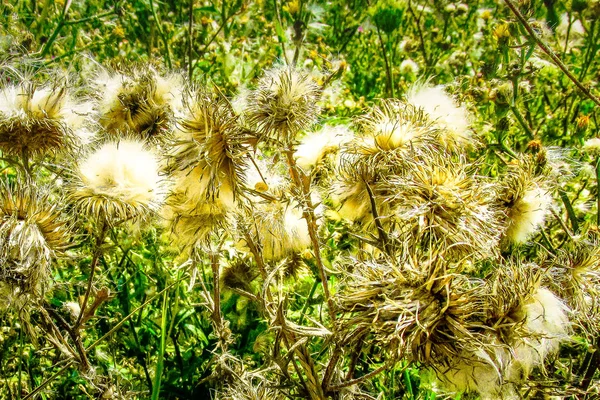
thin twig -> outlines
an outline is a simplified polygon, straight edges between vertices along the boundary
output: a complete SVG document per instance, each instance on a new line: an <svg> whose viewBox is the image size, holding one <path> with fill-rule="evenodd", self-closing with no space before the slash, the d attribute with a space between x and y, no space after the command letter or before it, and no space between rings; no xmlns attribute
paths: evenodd
<svg viewBox="0 0 600 400"><path fill-rule="evenodd" d="M589 98L600 107L600 99L590 92L568 69L565 65L548 46L544 43L518 9L512 0L505 0L505 2L519 21L527 31L531 37L537 44L554 62L576 86Z"/></svg>
<svg viewBox="0 0 600 400"><path fill-rule="evenodd" d="M105 221L102 222L102 227L99 234L96 239L95 247L92 260L90 267L91 268L90 275L88 280L88 284L85 295L78 318L74 326L74 330L78 331L82 322L82 320L86 310L87 304L91 291L95 274L95 270L102 251L101 246L103 244L108 227L108 223Z"/></svg>

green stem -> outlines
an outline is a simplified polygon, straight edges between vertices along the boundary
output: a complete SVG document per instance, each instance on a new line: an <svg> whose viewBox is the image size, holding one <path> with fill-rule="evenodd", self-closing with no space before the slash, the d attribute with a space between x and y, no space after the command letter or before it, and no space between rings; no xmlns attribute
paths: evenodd
<svg viewBox="0 0 600 400"><path fill-rule="evenodd" d="M316 290L316 289L319 285L319 281L317 280L316 279L311 288L308 296L305 302L301 311L301 316L300 316L298 324L302 325L303 322L305 317L306 312L314 294Z"/></svg>
<svg viewBox="0 0 600 400"><path fill-rule="evenodd" d="M596 164L596 169L597 189L597 227L600 227L600 155L597 159Z"/></svg>
<svg viewBox="0 0 600 400"><path fill-rule="evenodd" d="M390 63L388 59L386 45L381 34L379 27L377 27L377 32L380 43L386 69L387 87L388 96L392 98L394 97L393 78Z"/></svg>
<svg viewBox="0 0 600 400"><path fill-rule="evenodd" d="M160 349L157 362L155 373L155 379L153 387L152 395L151 400L157 400L159 399L162 374L164 367L164 356L166 349L166 339L168 335L167 328L167 298L168 293L166 290L163 294L162 314L161 325L161 336Z"/></svg>
<svg viewBox="0 0 600 400"><path fill-rule="evenodd" d="M165 47L165 55L167 63L168 68L171 69L172 67L168 39L163 31L160 19L159 19L155 9L153 0L150 0L150 8L160 36L162 40Z"/></svg>
<svg viewBox="0 0 600 400"><path fill-rule="evenodd" d="M511 106L510 108L519 123L526 132L530 140L534 140L534 134L530 127L529 126L516 106Z"/></svg>
<svg viewBox="0 0 600 400"><path fill-rule="evenodd" d="M579 226L575 212L569 199L565 191L560 189L559 194L559 195L565 206L569 220L570 220L572 229L574 234L578 234L579 230Z"/></svg>

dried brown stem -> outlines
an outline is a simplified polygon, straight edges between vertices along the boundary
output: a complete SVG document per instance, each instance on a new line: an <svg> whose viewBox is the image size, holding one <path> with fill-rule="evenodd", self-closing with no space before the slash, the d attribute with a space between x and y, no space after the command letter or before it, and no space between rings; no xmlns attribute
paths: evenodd
<svg viewBox="0 0 600 400"><path fill-rule="evenodd" d="M93 286L93 282L97 265L102 252L102 245L104 242L106 234L108 227L108 223L105 221L102 222L102 227L99 234L96 239L95 247L92 260L90 267L91 269L87 287L84 299L81 305L81 310L79 314L78 318L73 328L76 332L79 330L83 321L83 317L85 313L90 294Z"/></svg>
<svg viewBox="0 0 600 400"><path fill-rule="evenodd" d="M315 207L310 197L310 179L303 174L301 175L295 161L293 149L287 149L285 152L293 183L300 192L304 203L303 215L307 223L309 234L314 251L315 261L318 268L324 295L327 302L329 314L333 323L336 319L335 314L335 307L329 289L327 275L322 261L318 234L317 230L316 217L314 211Z"/></svg>

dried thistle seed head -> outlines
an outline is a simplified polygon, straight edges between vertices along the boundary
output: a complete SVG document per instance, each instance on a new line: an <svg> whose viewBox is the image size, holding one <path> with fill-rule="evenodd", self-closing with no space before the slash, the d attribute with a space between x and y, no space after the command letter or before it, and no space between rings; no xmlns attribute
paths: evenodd
<svg viewBox="0 0 600 400"><path fill-rule="evenodd" d="M352 133L346 126L342 125L333 126L325 125L318 131L306 135L301 141L294 155L297 165L306 171L310 170L321 163L324 157L329 153L336 152L343 144L351 139Z"/></svg>
<svg viewBox="0 0 600 400"><path fill-rule="evenodd" d="M250 94L248 101L248 108L246 114L248 123L256 129L261 135L279 140L285 143L291 143L299 132L310 127L317 119L319 112L318 101L322 90L313 82L308 74L292 67L285 66L269 70L259 82L257 89Z"/></svg>
<svg viewBox="0 0 600 400"><path fill-rule="evenodd" d="M91 152L80 164L72 182L69 195L70 199L83 214L100 221L105 221L110 223L147 217L151 212L155 211L162 202L164 190L161 178L159 174L159 164L156 155L145 147L145 143L139 140L125 139L117 142L106 142Z"/></svg>
<svg viewBox="0 0 600 400"><path fill-rule="evenodd" d="M354 272L346 277L344 284L337 295L339 310L349 313L344 325L348 331L365 330L372 333L374 340L390 352L428 366L442 365L465 351L473 351L482 345L477 332L483 309L482 282L468 279L460 273L461 265L446 262L443 255L432 251L431 256L415 256L400 265L360 262L356 264Z"/></svg>
<svg viewBox="0 0 600 400"><path fill-rule="evenodd" d="M464 149L473 145L473 139L470 127L468 111L464 107L457 105L456 101L447 93L442 85L431 87L416 84L412 86L406 96L406 101L415 107L424 110L437 127L440 128L439 137L442 143L446 148L460 150Z"/></svg>
<svg viewBox="0 0 600 400"><path fill-rule="evenodd" d="M302 251L310 247L311 241L306 220L303 217L303 211L301 207L297 202L283 199L274 199L270 201L266 200L262 202L255 203L252 211L253 223L249 226L250 234L256 242L260 245L262 257L266 261L278 261L287 257L292 257L297 253Z"/></svg>
<svg viewBox="0 0 600 400"><path fill-rule="evenodd" d="M71 128L78 128L77 117L78 104L70 98L66 85L62 83L52 86L39 86L33 83L25 83L18 86L8 86L0 92L0 149L4 154L18 156L26 155L35 157L69 151L74 147L76 139Z"/></svg>
<svg viewBox="0 0 600 400"><path fill-rule="evenodd" d="M484 399L509 399L516 395L514 385L504 379L505 370L510 357L508 348L499 343L495 336L485 336L486 342L485 346L473 352L466 352L451 360L448 365L441 365L436 367L429 378L438 383L445 391L467 393L477 393Z"/></svg>
<svg viewBox="0 0 600 400"><path fill-rule="evenodd" d="M242 258L237 258L227 264L222 270L220 274L221 282L224 287L242 289L246 291L251 291L251 284L259 275L254 265L249 260Z"/></svg>
<svg viewBox="0 0 600 400"><path fill-rule="evenodd" d="M161 215L171 234L171 239L175 245L183 249L187 252L192 250L205 243L210 237L211 232L215 232L230 225L229 209L225 208L220 204L213 202L201 202L197 203L187 200L183 194L179 193L174 193L169 196L165 206L163 207Z"/></svg>
<svg viewBox="0 0 600 400"><path fill-rule="evenodd" d="M392 99L387 99L382 101L381 105L374 107L370 113L358 119L357 123L359 130L357 136L345 146L342 150L347 167L363 174L381 174L398 173L404 170L417 159L443 151L439 145L437 139L438 131L427 118L423 111L400 101Z"/></svg>
<svg viewBox="0 0 600 400"><path fill-rule="evenodd" d="M69 224L56 206L51 205L54 201L44 189L39 189L33 186L24 187L18 184L13 186L1 185L0 198L0 280L5 283L23 293L39 294L49 285L49 267L52 259L62 253L71 241L71 232Z"/></svg>
<svg viewBox="0 0 600 400"><path fill-rule="evenodd" d="M498 209L505 214L505 222L506 228L504 235L509 242L518 243L524 243L539 230L544 223L546 216L552 205L553 200L542 177L535 177L535 166L526 159L522 159L510 165L507 174L500 183L497 198Z"/></svg>
<svg viewBox="0 0 600 400"><path fill-rule="evenodd" d="M512 349L513 358L510 364L507 376L511 381L519 382L528 377L534 368L543 367L545 361L548 356L557 352L561 343L567 339L570 328L570 323L568 317L569 309L556 295L546 288L539 288L533 294L522 306L525 317L524 324L525 335L518 338Z"/></svg>
<svg viewBox="0 0 600 400"><path fill-rule="evenodd" d="M125 74L103 70L99 73L93 83L96 90L95 96L98 102L98 119L109 135L119 137L125 134L133 135L152 145L163 145L169 138L173 129L175 116L179 116L182 112L183 84L182 78L177 75L162 75L152 68L139 69Z"/></svg>
<svg viewBox="0 0 600 400"><path fill-rule="evenodd" d="M228 102L219 95L206 92L197 91L187 104L186 115L182 121L173 141L173 147L169 154L168 167L172 175L181 181L177 184L176 191L185 192L192 198L197 198L199 202L203 196L205 201L214 200L221 197L220 191L224 191L223 197L238 193L243 182L247 163L246 156L248 152L248 138L236 123L236 119ZM194 175L195 182L189 182L179 179L183 175ZM203 181L202 187L198 187L197 181Z"/></svg>
<svg viewBox="0 0 600 400"><path fill-rule="evenodd" d="M402 234L408 242L427 248L431 245L443 247L449 255L461 257L473 254L486 257L495 254L499 238L498 214L493 206L494 194L492 185L473 173L473 166L466 164L464 160L453 161L452 159L440 155L419 163L415 163L410 172L403 176L389 177L383 185L389 194L387 200L391 205Z"/></svg>
<svg viewBox="0 0 600 400"><path fill-rule="evenodd" d="M488 283L487 317L485 324L493 329L501 342L510 347L511 358L507 375L512 381L517 382L528 376L533 368L542 367L546 356L557 351L560 342L565 340L570 327L568 316L569 309L559 298L546 288L540 287L542 280L542 270L532 264L524 264L506 263L498 266Z"/></svg>
<svg viewBox="0 0 600 400"><path fill-rule="evenodd" d="M573 248L562 250L555 256L545 261L542 266L549 271L547 282L550 288L560 296L573 311L572 315L579 326L589 333L595 332L600 323L600 304L597 300L600 296L600 247L596 239L579 241L574 244Z"/></svg>

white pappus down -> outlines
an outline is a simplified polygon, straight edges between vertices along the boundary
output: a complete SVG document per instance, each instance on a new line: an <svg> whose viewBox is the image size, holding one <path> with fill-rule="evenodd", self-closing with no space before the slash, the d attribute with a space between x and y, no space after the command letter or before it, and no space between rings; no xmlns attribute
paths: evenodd
<svg viewBox="0 0 600 400"><path fill-rule="evenodd" d="M433 87L418 85L414 85L408 92L406 96L407 102L412 105L425 111L441 130L441 139L447 147L451 147L455 146L462 147L469 146L472 139L468 111L464 107L457 105L456 101L444 90L444 86L440 85Z"/></svg>
<svg viewBox="0 0 600 400"><path fill-rule="evenodd" d="M351 138L352 134L348 127L341 125L335 126L325 125L319 131L309 134L303 138L295 153L296 162L298 166L307 171L314 167L322 161L326 154L337 151L343 143Z"/></svg>
<svg viewBox="0 0 600 400"><path fill-rule="evenodd" d="M552 197L547 190L535 185L526 190L523 195L512 207L509 213L509 225L506 231L505 235L508 240L515 243L524 243L544 224L547 212L548 212L552 203Z"/></svg>
<svg viewBox="0 0 600 400"><path fill-rule="evenodd" d="M135 140L122 140L118 142L106 143L90 155L81 165L79 169L79 174L84 187L94 195L106 196L133 205L141 205L152 208L159 202L161 181L159 174L159 164L156 155L145 148L143 142Z"/></svg>
<svg viewBox="0 0 600 400"><path fill-rule="evenodd" d="M528 337L522 339L513 349L513 359L508 372L508 380L517 381L527 377L535 367L542 367L547 356L558 351L560 343L568 338L568 333L570 324L568 317L569 308L556 296L549 290L545 288L540 288L533 295L527 304L523 306L525 313L525 327L529 333Z"/></svg>

